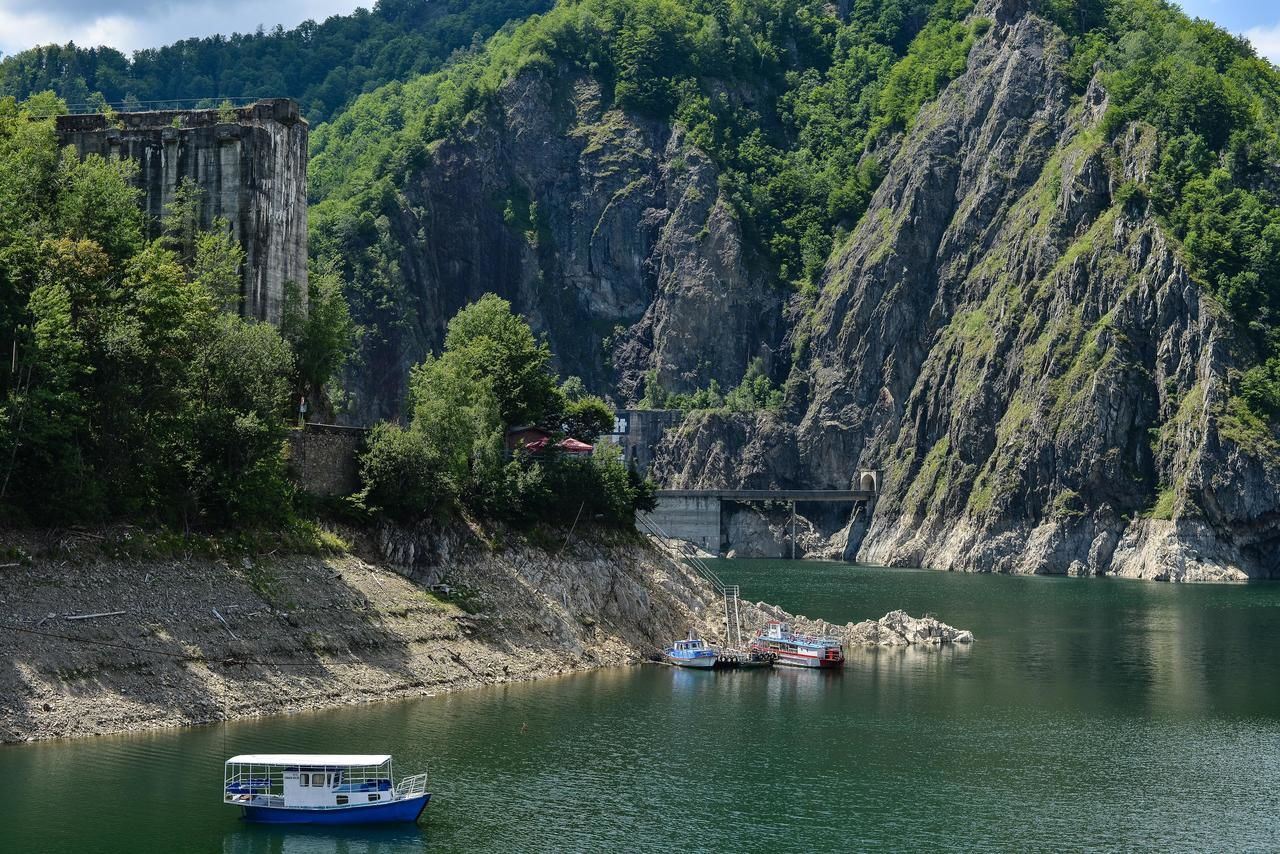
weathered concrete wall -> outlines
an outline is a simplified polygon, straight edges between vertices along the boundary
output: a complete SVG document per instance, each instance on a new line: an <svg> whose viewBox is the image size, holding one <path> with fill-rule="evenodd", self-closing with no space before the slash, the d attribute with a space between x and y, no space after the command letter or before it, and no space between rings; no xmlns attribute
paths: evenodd
<svg viewBox="0 0 1280 854"><path fill-rule="evenodd" d="M304 430L292 431L289 436L290 466L302 489L307 493L318 496L344 496L352 494L360 488L358 456L364 449L367 430L329 425L308 424Z"/></svg>
<svg viewBox="0 0 1280 854"><path fill-rule="evenodd" d="M307 195L306 182L308 126L294 101L276 98L236 110L234 122L223 122L220 110L166 111L115 114L111 119L100 114L59 116L56 123L61 144L74 146L81 157L95 154L110 158L130 158L139 162L138 180L152 236L158 235L162 215L181 181L188 177L204 190L200 219L201 228L209 228L217 217L225 218L246 254L242 291L244 316L279 324L286 281L298 283L301 297L305 298L307 274Z"/></svg>
<svg viewBox="0 0 1280 854"><path fill-rule="evenodd" d="M659 499L654 511L646 515L646 521L653 525L667 537L687 541L707 552L718 554L721 549L721 500L717 497L664 497Z"/></svg>
<svg viewBox="0 0 1280 854"><path fill-rule="evenodd" d="M647 472L652 462L655 450L666 431L679 425L684 417L683 411L675 409L662 410L627 409L616 412L615 418L615 431L607 439L622 446L624 461L635 466L642 473Z"/></svg>

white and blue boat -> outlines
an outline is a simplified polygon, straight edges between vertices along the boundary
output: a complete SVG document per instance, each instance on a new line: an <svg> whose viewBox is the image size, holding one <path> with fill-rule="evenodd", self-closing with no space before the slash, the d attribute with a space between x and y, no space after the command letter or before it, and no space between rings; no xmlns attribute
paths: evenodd
<svg viewBox="0 0 1280 854"><path fill-rule="evenodd" d="M714 668L719 658L720 653L719 649L698 638L689 638L676 641L673 646L664 650L664 657L667 662L674 665L684 667L708 669Z"/></svg>
<svg viewBox="0 0 1280 854"><path fill-rule="evenodd" d="M226 761L224 772L224 803L241 806L243 818L249 822L334 825L416 821L432 796L427 790L428 775L424 773L402 778L398 783L394 780L391 755L254 754L236 756Z"/></svg>

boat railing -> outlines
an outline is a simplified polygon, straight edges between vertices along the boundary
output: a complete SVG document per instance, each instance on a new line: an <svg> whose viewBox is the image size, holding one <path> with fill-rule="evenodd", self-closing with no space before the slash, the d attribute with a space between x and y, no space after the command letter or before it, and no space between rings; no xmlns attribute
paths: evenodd
<svg viewBox="0 0 1280 854"><path fill-rule="evenodd" d="M842 646L841 641L837 638L797 633L791 633L783 637L772 636L762 631L755 636L755 641L760 641L780 643L800 643L817 646Z"/></svg>
<svg viewBox="0 0 1280 854"><path fill-rule="evenodd" d="M258 806L275 806L285 804L283 795L272 791L279 783L278 779L273 780L271 775L264 776L257 774L237 773L226 776L224 784L224 802L243 805Z"/></svg>
<svg viewBox="0 0 1280 854"><path fill-rule="evenodd" d="M412 775L401 779L396 786L396 799L403 799L420 796L426 793L428 784L428 773L424 773Z"/></svg>

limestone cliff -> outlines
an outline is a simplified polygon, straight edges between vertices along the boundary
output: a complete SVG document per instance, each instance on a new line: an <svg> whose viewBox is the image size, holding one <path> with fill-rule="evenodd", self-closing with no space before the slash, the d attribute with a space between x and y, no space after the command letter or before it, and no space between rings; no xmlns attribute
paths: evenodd
<svg viewBox="0 0 1280 854"><path fill-rule="evenodd" d="M405 322L383 332L387 343L372 349L349 384L354 393L353 420L366 421L396 412L409 367L442 344L444 325L463 305L490 291L509 299L551 343L563 373L579 375L594 389L633 398L645 370L656 369L665 387L684 392L715 378L723 387L739 382L750 359L760 355L770 363L783 331L781 296L745 244L737 221L718 189L716 166L675 127L628 115L605 104L598 81L586 75L557 75L533 66L502 85L496 103L432 148L403 188L389 229L403 251L397 262L405 283Z"/></svg>
<svg viewBox="0 0 1280 854"><path fill-rule="evenodd" d="M1097 129L1108 95L1095 81L1080 103L1069 99L1061 31L1013 2L983 9L996 23L974 46L966 69L902 138L886 146L894 153L868 213L827 264L821 294L794 333L805 345L792 373L789 423L717 417L699 420L667 441L659 473L680 485L788 484L843 488L858 467L885 468L884 490L864 537L850 540L847 555L868 562L985 571L1123 575L1190 580L1280 576L1280 457L1274 437L1247 430L1228 401L1244 348L1223 312L1190 280L1175 245L1128 182L1145 178L1158 153L1152 129L1133 124L1111 145Z"/></svg>

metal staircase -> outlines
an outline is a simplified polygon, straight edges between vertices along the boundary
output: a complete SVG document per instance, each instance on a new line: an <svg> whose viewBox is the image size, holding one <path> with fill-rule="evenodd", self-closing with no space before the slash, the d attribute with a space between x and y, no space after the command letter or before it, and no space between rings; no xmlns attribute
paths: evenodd
<svg viewBox="0 0 1280 854"><path fill-rule="evenodd" d="M712 584L719 596L723 599L727 649L737 651L743 649L739 607L740 589L738 585L725 585L716 573L696 553L690 545L684 544L683 551L685 560L699 575ZM667 542L674 542L659 526L644 514L637 514L636 519L642 529L652 537Z"/></svg>
<svg viewBox="0 0 1280 854"><path fill-rule="evenodd" d="M730 586L724 586L722 590L724 601L726 628L726 644L732 650L742 650L739 609L739 585Z"/></svg>

